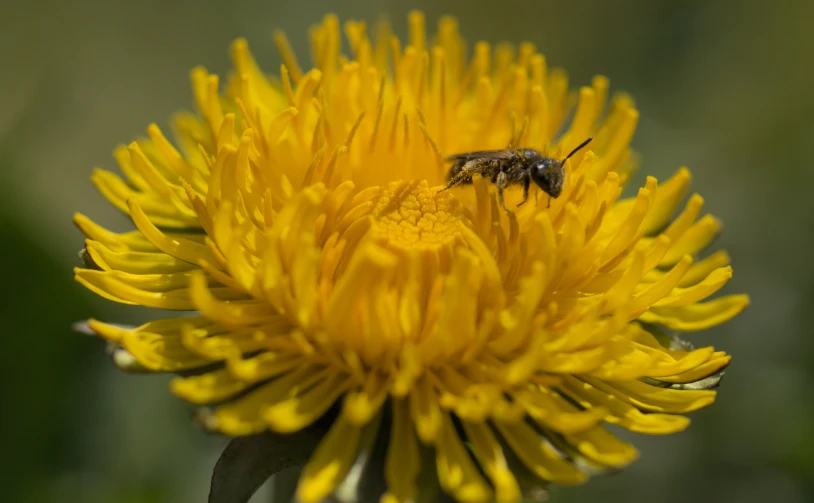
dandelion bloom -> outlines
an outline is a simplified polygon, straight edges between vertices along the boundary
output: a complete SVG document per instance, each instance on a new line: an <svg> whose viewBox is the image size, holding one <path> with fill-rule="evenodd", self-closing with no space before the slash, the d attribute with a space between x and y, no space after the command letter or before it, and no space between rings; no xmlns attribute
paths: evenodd
<svg viewBox="0 0 814 503"><path fill-rule="evenodd" d="M331 15L311 31L314 68L304 72L282 34L275 35L284 62L278 77L264 75L242 39L230 47L236 71L225 83L198 67L190 75L199 114L178 115L173 144L154 123L144 138L114 151L124 177L98 169L91 178L105 198L132 218L136 231L115 234L79 214L74 219L86 236L86 267L74 271L79 283L113 302L192 312L130 329L91 320L90 328L118 347L116 360L122 367L179 374L170 385L174 394L200 406L205 428L237 437L263 432L296 433L333 412L331 423L300 476L298 498L315 503L338 488L369 443L371 428L386 436L383 502L410 501L422 490L417 474L430 468L444 493L459 501L518 501L533 479L576 485L592 474L619 469L635 459L638 451L606 430L606 423L644 434L669 434L688 427L686 414L714 402L714 387L731 357L710 347L695 349L673 333L706 329L734 317L749 303L743 294L708 299L733 275L725 252L695 258L720 232L720 223L710 215L699 217L704 199L695 194L682 206L691 175L683 168L661 185L651 176L635 197L619 199L636 161L629 146L639 116L628 95L608 99L608 80L602 77L573 93L563 70L550 69L531 43L513 46L477 43L470 59L454 18L441 18L433 43L428 42L421 13L411 13L405 47L383 24L369 36L363 23L349 22L343 26L351 56L342 56L339 21ZM506 190L506 210L499 205L494 184L481 178L443 192L450 154L522 144L557 159L592 135L595 140L567 162L564 192L554 200L534 187L529 203L518 207L522 189Z"/></svg>

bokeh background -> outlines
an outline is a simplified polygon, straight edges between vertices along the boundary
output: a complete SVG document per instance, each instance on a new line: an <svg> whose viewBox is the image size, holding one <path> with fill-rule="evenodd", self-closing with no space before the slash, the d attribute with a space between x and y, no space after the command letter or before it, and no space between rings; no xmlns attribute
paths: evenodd
<svg viewBox="0 0 814 503"><path fill-rule="evenodd" d="M136 324L151 314L145 309L123 308L95 297L71 280L83 238L70 221L77 210L112 228L126 230L128 222L102 200L88 180L93 166L113 168L112 148L143 133L150 121L165 125L172 112L192 105L187 72L198 63L221 75L229 68L227 45L237 36L246 36L263 67L274 73L280 63L269 34L276 28L285 29L304 62L308 60L306 29L328 11L372 22L386 14L403 35L407 10L423 8L431 25L442 13L458 15L467 40L532 40L553 64L567 68L574 86L587 84L596 72L609 76L614 89L632 92L642 114L634 145L644 158L640 173L665 178L683 164L692 168L694 189L706 196L706 209L725 221L725 232L716 244L730 250L736 273L726 291L751 293L753 304L743 315L721 327L690 337L699 344L713 344L735 355L715 407L695 413L690 431L669 437L637 437L642 459L620 475L595 479L582 488L553 490L553 502L814 502L814 292L814 66L814 1L675 2L627 1L374 1L176 0L44 2L3 2L0 23L0 267L2 286L0 356L0 469L4 502L204 502L210 472L225 440L203 434L190 425L191 409L168 394L166 376L138 377L120 374L106 358L104 343L71 331L71 323L91 316ZM252 501L269 501L262 493Z"/></svg>

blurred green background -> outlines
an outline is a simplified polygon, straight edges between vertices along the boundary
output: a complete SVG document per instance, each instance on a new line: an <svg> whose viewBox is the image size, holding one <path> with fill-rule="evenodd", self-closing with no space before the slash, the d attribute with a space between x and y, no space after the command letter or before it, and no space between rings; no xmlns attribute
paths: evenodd
<svg viewBox="0 0 814 503"><path fill-rule="evenodd" d="M145 0L136 2L81 0L3 3L0 32L0 256L4 295L0 308L4 325L0 358L3 502L204 502L209 473L225 441L192 428L190 408L170 396L164 376L138 377L119 374L105 356L104 343L72 332L70 323L91 316L133 324L149 315L148 311L111 305L74 284L71 276L83 238L70 222L77 210L114 229L127 229L127 222L97 194L88 179L94 166L113 168L112 148L141 134L152 120L164 125L172 112L192 105L187 72L198 63L221 75L229 68L227 45L237 36L246 36L263 67L273 73L280 63L270 37L273 28L285 29L304 62L307 58L307 28L329 11L371 22L386 14L403 35L407 10L423 8L431 26L442 13L458 15L466 39L533 41L553 64L567 68L574 86L586 84L596 72L609 76L614 89L630 91L637 99L642 119L633 145L644 157L638 180L648 173L663 179L684 164L694 172L693 188L706 196L706 209L724 220L725 232L715 245L730 250L736 273L726 291L751 293L753 304L743 315L721 327L690 337L699 344L712 344L735 355L715 406L694 414L690 431L669 437L635 437L642 459L620 475L598 478L582 488L553 491L554 502L814 502L814 343L812 336L814 220L814 66L814 3L809 0L765 2L537 1L362 1L328 2Z"/></svg>

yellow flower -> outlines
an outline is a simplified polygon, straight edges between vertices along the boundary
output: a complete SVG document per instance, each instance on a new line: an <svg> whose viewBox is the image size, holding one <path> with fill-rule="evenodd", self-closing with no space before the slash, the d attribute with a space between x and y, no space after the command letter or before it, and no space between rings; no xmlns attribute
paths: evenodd
<svg viewBox="0 0 814 503"><path fill-rule="evenodd" d="M530 42L513 47L478 42L470 59L454 18L442 18L432 43L427 40L422 14L411 13L406 47L382 24L370 38L361 22L344 25L351 56L341 54L340 22L331 15L310 32L315 69L303 71L281 33L274 36L285 60L278 78L263 74L242 39L231 46L235 72L224 85L201 67L192 71L192 84L200 115L181 114L175 122L177 150L154 123L144 138L114 152L125 179L106 171L95 171L93 181L110 203L130 215L138 231L114 234L79 214L74 219L85 234L89 267L75 270L78 282L113 302L198 313L154 321L132 330L90 320L97 334L121 346L118 363L151 371L182 373L171 383L174 394L207 407L201 418L206 428L238 437L265 431L298 432L336 406L341 409L301 475L297 495L305 502L319 501L343 482L360 450L363 429L387 414L390 434L384 470L388 491L383 501L409 501L417 495L421 445L432 448L440 488L459 501L517 501L522 493L517 466L548 482L579 484L590 474L625 466L638 455L635 449L605 430L603 422L648 434L674 433L689 425L683 414L713 403L719 373L731 360L725 352L685 345L668 331L697 331L729 320L749 303L743 294L705 300L732 277L724 252L694 259L718 234L721 224L709 215L699 218L703 199L697 194L671 219L687 190L691 175L683 168L662 185L650 177L634 198L618 199L636 161L629 147L639 114L629 96L616 96L607 107L608 81L602 76L572 95L565 72L551 68ZM520 144L558 158L592 135L595 140L566 163L566 184L559 199L536 193L520 208L521 189L507 190L506 211L498 205L494 184L483 179L442 192L450 154Z"/></svg>

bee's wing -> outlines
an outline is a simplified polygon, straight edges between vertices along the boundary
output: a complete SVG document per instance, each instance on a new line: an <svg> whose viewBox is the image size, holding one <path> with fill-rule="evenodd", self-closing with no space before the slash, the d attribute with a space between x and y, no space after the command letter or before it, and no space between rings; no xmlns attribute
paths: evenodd
<svg viewBox="0 0 814 503"><path fill-rule="evenodd" d="M459 160L463 160L467 161L486 158L493 159L510 159L515 153L509 149L502 149L500 150L490 150L469 152L451 155L446 158L448 161Z"/></svg>

